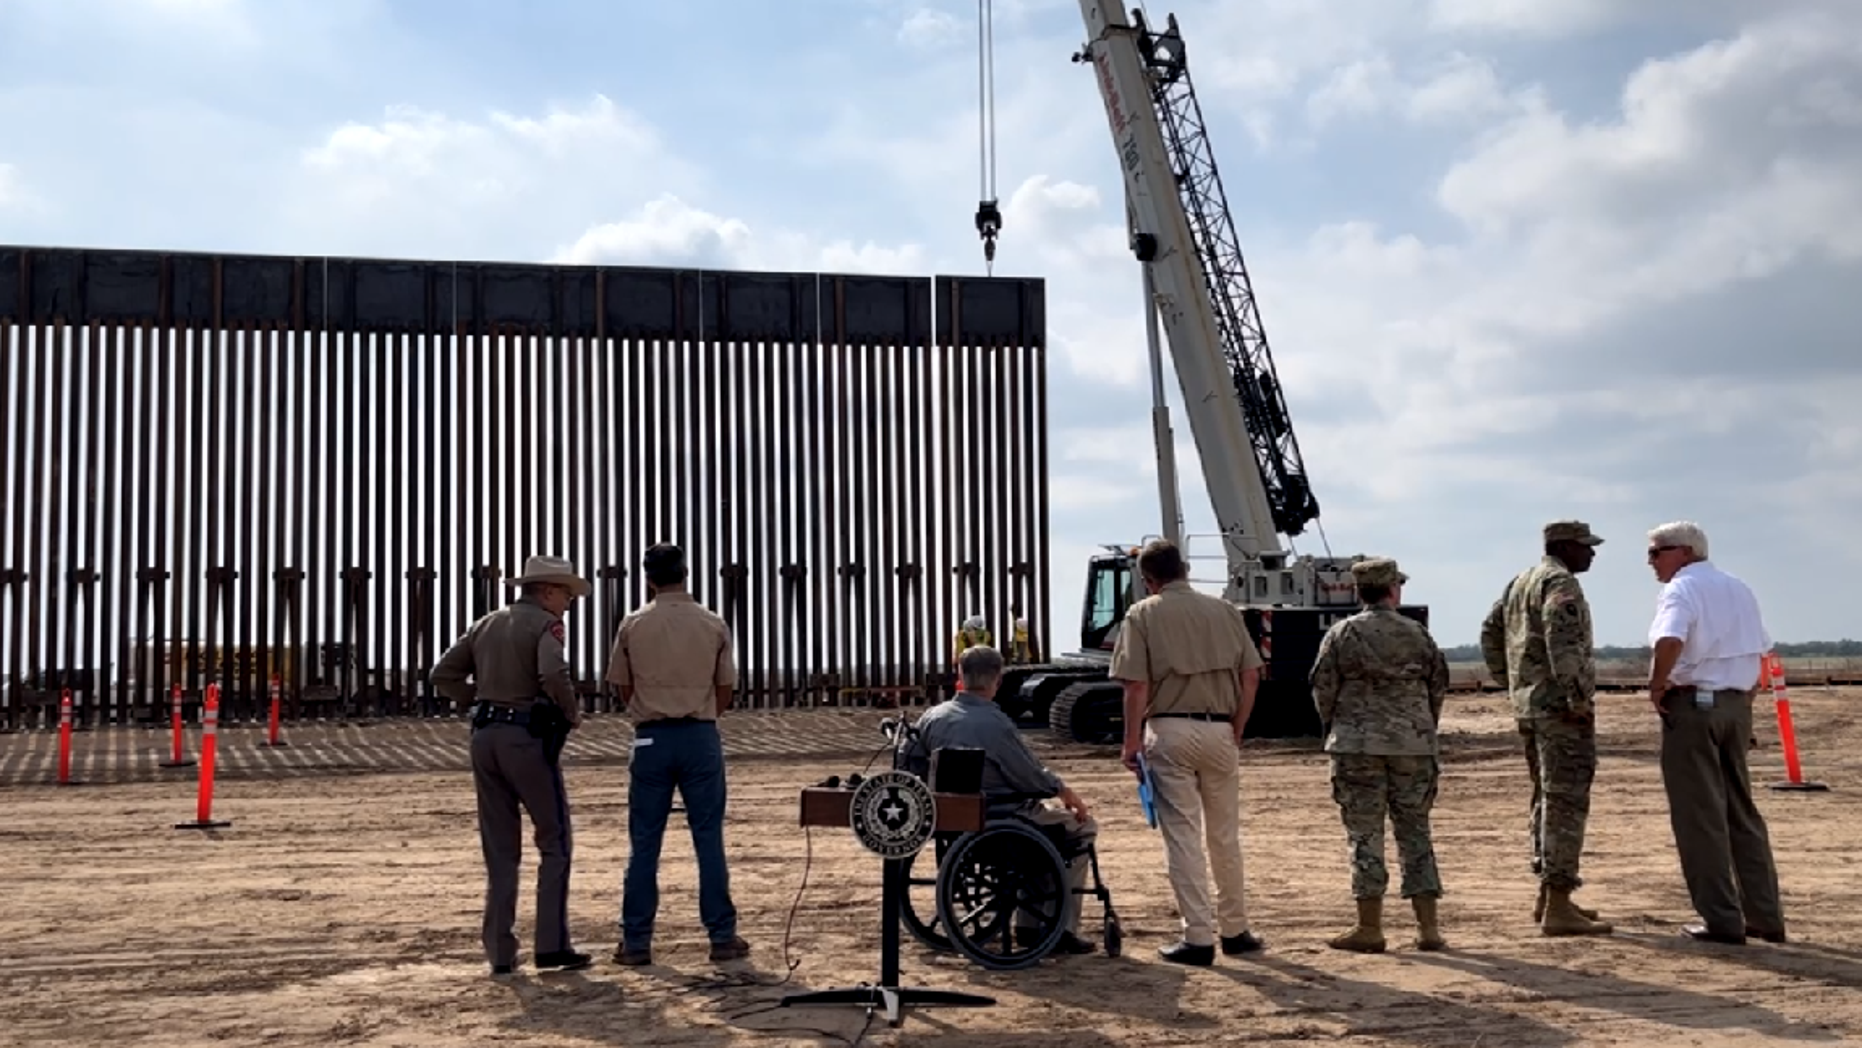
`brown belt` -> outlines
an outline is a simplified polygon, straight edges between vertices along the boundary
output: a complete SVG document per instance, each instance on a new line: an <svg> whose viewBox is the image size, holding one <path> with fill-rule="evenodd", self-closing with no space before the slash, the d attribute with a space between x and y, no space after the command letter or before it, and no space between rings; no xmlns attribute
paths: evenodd
<svg viewBox="0 0 1862 1048"><path fill-rule="evenodd" d="M1187 719L1207 722L1232 723L1234 718L1232 714L1196 712L1166 712L1149 714L1149 719Z"/></svg>

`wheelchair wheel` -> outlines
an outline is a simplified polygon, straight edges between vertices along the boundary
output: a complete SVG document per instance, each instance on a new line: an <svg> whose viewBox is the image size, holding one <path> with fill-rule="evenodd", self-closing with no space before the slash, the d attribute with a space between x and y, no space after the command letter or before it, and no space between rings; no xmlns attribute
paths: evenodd
<svg viewBox="0 0 1862 1048"><path fill-rule="evenodd" d="M961 836L939 863L936 900L941 929L955 950L981 966L993 970L1016 970L1034 966L1051 952L1064 933L1068 896L1065 863L1055 846L1035 828L1011 821Z"/></svg>
<svg viewBox="0 0 1862 1048"><path fill-rule="evenodd" d="M913 937L928 948L950 953L954 948L938 915L936 900L938 881L936 863L941 862L946 847L942 841L933 841L934 858L927 858L924 850L905 861L906 890L900 913L901 921ZM912 873L921 858L933 864L931 875Z"/></svg>

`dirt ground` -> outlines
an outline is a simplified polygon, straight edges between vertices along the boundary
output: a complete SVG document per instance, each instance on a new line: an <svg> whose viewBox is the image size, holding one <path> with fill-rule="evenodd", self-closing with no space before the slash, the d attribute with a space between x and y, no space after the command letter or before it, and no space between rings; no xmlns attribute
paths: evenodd
<svg viewBox="0 0 1862 1048"><path fill-rule="evenodd" d="M1442 906L1449 952L1414 951L1407 910L1396 909L1390 954L1356 957L1323 947L1351 916L1343 838L1313 743L1250 743L1244 756L1244 829L1250 908L1267 952L1198 970L1164 964L1155 954L1177 931L1158 844L1111 752L1037 743L1097 809L1102 864L1127 932L1125 956L1052 959L1029 971L996 974L905 941L906 983L994 994L995 1008L911 1011L897 1030L855 1008L778 1009L782 994L875 979L880 866L845 831L796 828L797 790L826 776L860 770L865 753L830 759L740 758L733 763L729 845L742 930L757 948L750 962L710 964L696 917L689 844L676 820L667 845L656 965L626 970L610 963L625 845L625 767L612 757L568 768L577 837L572 917L579 944L598 958L586 972L491 979L477 947L482 882L469 781L459 772L257 775L224 782L214 813L233 825L210 835L171 828L192 815L193 789L178 782L6 788L0 852L0 1043L26 1045L465 1045L741 1045L1104 1046L1349 1041L1413 1046L1692 1045L1844 1042L1862 1034L1862 690L1803 688L1792 694L1808 777L1831 784L1830 793L1760 792L1774 838L1793 942L1732 947L1695 944L1676 932L1691 917L1671 844L1647 704L1633 696L1609 697L1581 898L1618 925L1609 939L1545 939L1529 921L1535 888L1526 868L1526 783L1504 709L1493 695L1452 698L1435 840L1449 893ZM1762 703L1755 777L1769 783L1783 774L1769 702ZM1088 902L1088 933L1097 938L1098 906Z"/></svg>

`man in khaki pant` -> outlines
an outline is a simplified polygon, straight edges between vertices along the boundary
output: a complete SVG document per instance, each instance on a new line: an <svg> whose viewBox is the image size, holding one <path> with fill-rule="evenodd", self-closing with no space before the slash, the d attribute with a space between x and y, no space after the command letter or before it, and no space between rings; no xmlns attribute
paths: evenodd
<svg viewBox="0 0 1862 1048"><path fill-rule="evenodd" d="M1183 557L1176 545L1160 540L1148 544L1139 555L1139 570L1150 595L1129 609L1112 655L1110 676L1125 683L1123 762L1136 773L1140 751L1151 769L1160 830L1166 845L1166 867L1182 920L1183 940L1159 951L1166 961L1201 966L1213 964L1218 931L1224 953L1232 956L1260 950L1264 944L1249 931L1239 834L1239 743L1254 700L1262 660L1247 631L1239 608L1190 587ZM1212 907L1206 875L1212 866L1216 894Z"/></svg>

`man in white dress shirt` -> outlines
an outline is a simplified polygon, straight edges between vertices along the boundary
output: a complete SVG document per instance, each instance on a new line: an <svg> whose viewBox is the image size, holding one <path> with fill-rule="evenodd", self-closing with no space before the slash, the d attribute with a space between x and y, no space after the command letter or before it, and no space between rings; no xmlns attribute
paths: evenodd
<svg viewBox="0 0 1862 1048"><path fill-rule="evenodd" d="M1754 801L1745 757L1752 740L1752 706L1763 658L1771 645L1755 596L1745 583L1710 564L1706 534L1692 522L1673 522L1649 531L1648 559L1655 576L1664 584L1648 637L1653 650L1649 695L1663 723L1660 763L1680 863L1692 904L1703 923L1684 926L1684 933L1698 940L1737 944L1754 935L1770 942L1785 942L1785 924L1767 826Z"/></svg>

